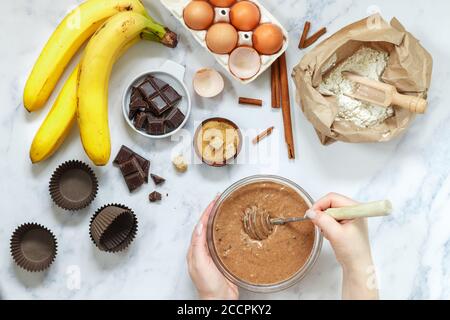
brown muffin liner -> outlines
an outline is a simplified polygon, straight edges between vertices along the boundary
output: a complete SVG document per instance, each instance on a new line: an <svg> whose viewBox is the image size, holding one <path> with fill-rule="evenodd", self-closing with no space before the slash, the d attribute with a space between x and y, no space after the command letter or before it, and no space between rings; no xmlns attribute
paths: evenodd
<svg viewBox="0 0 450 320"><path fill-rule="evenodd" d="M38 272L46 270L54 261L57 253L57 241L54 235L50 230L39 224L35 223L27 223L18 227L11 236L10 245L10 251L13 259L18 266L27 271L32 272ZM28 244L31 242L36 241L36 246L39 242L40 246L39 249L43 249L45 254L42 258L33 260L33 257L27 256L23 246L26 235L30 236L30 232L34 232L34 239L28 239ZM38 241L35 237L41 238ZM38 255L39 251L34 253ZM40 250L41 255L44 253ZM30 251L30 248L26 249Z"/></svg>
<svg viewBox="0 0 450 320"><path fill-rule="evenodd" d="M63 209L71 211L75 211L80 210L88 206L95 198L97 194L98 190L98 181L96 176L94 172L91 167L83 162L76 160L70 160L72 161L67 161L60 165L54 172L50 180L49 187L49 191L52 199L56 205ZM87 173L92 181L93 186L91 194L87 198L83 200L78 202L67 199L61 194L60 187L60 182L63 175L73 169L77 169L82 170Z"/></svg>
<svg viewBox="0 0 450 320"><path fill-rule="evenodd" d="M136 216L130 208L120 204L108 204L98 209L91 219L90 226L90 236L95 245L102 251L114 253L119 252L127 248L135 238L137 231L138 224Z"/></svg>

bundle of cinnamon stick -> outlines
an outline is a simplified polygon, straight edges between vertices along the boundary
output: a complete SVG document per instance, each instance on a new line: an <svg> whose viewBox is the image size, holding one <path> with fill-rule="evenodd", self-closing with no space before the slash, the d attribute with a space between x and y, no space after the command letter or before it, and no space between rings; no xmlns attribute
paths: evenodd
<svg viewBox="0 0 450 320"><path fill-rule="evenodd" d="M286 60L286 56L284 52L272 65L271 74L272 103L272 108L281 108L282 109L285 138L288 150L288 155L289 159L295 159L295 151L293 134L292 125L290 101L289 88L288 76Z"/></svg>

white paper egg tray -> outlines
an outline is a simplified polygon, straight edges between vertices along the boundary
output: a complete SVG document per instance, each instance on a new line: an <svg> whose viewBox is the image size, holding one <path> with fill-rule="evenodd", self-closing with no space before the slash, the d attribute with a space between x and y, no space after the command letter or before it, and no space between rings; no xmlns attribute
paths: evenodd
<svg viewBox="0 0 450 320"><path fill-rule="evenodd" d="M273 55L261 55L261 67L258 73L251 78L243 80L237 77L230 71L228 64L229 58L229 54L216 54L210 51L206 44L206 30L198 31L190 29L185 23L183 17L183 13L184 9L191 0L160 0L161 2L186 29L190 31L199 44L204 47L207 51L211 53L222 67L237 80L243 84L247 84L253 81L266 70L270 67L273 62L286 51L289 41L287 32L277 19L256 0L248 0L254 3L259 7L261 14L261 19L260 23L272 23L280 27L283 33L285 39L281 50L277 53ZM252 32L243 32L239 31L239 39L238 46L252 46ZM227 19L228 15L223 16L220 11L224 10L228 13L230 9L228 8L215 8L215 22L224 21L228 21Z"/></svg>

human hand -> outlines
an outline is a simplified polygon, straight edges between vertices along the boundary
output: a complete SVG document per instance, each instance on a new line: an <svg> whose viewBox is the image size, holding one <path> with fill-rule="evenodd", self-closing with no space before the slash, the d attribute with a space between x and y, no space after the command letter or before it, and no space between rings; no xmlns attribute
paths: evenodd
<svg viewBox="0 0 450 320"><path fill-rule="evenodd" d="M339 222L323 212L330 208L337 208L357 205L358 203L346 197L334 193L330 193L315 203L311 209L307 211L306 215L311 219L313 223L321 229L325 238L330 241L336 256L336 258L343 268L343 299L378 299L378 292L372 258L368 234L367 219L361 219L342 221Z"/></svg>
<svg viewBox="0 0 450 320"><path fill-rule="evenodd" d="M337 259L344 269L359 267L363 264L371 263L372 259L370 245L368 235L367 219L361 219L342 221L338 222L333 218L323 212L330 208L337 208L357 205L358 203L353 200L338 194L330 193L318 201L313 205L312 209L307 212L307 216L312 219L313 223L321 229L325 238L329 241L334 250Z"/></svg>
<svg viewBox="0 0 450 320"><path fill-rule="evenodd" d="M239 292L237 286L230 282L217 268L209 253L207 246L206 231L207 222L213 207L217 199L215 199L207 208L204 212L193 233L190 247L188 252L187 259L189 273L193 282L197 289L200 299L207 300L237 300L239 297Z"/></svg>

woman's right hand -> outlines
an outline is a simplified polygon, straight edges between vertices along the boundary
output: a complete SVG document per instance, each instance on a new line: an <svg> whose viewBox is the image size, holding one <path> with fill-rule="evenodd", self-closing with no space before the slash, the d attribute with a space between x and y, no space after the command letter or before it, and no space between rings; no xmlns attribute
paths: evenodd
<svg viewBox="0 0 450 320"><path fill-rule="evenodd" d="M350 299L360 298L364 299L371 299L379 297L376 288L376 282L368 234L367 219L359 219L339 222L325 213L326 209L345 207L359 204L353 200L339 194L331 193L315 203L311 209L307 211L307 215L313 222L317 226L322 230L324 236L330 243L335 253L336 258L343 268L344 277L343 290L343 299Z"/></svg>

